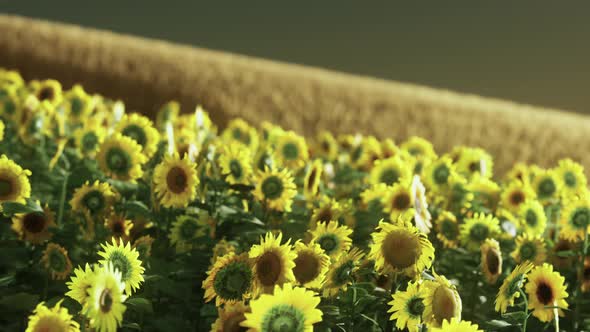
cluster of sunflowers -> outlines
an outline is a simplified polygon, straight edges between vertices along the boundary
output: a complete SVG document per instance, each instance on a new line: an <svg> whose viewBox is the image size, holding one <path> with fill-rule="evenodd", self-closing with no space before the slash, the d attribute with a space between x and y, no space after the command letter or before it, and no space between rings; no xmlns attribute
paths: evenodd
<svg viewBox="0 0 590 332"><path fill-rule="evenodd" d="M219 131L202 107L184 115L175 101L161 107L154 122L138 113L126 112L124 103L88 93L78 84L67 91L55 80L25 82L16 71L0 70L0 303L0 325L9 330L44 331L121 330L302 331L579 331L590 328L590 263L588 236L590 221L590 196L582 166L565 158L552 170L518 163L503 178L493 178L493 158L483 149L462 146L438 156L430 142L414 136L397 146L391 139L322 133L312 140L264 121L258 129L238 118Z"/></svg>

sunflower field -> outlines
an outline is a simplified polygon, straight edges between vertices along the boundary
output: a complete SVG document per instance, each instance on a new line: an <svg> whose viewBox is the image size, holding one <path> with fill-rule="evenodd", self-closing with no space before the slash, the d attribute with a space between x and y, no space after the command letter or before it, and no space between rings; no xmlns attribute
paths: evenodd
<svg viewBox="0 0 590 332"><path fill-rule="evenodd" d="M590 331L590 261L588 237L590 222L590 194L582 165L565 158L549 169L518 163L506 174L495 174L493 157L478 147L459 146L441 155L428 140L415 136L398 143L369 136L320 133L309 139L270 123L250 124L238 118L219 129L201 106L186 114L174 100L162 106L155 119L125 110L125 103L88 93L79 84L67 90L56 80L25 81L17 71L0 70L0 331L239 331L280 332L325 331L443 331L452 332L499 331Z"/></svg>

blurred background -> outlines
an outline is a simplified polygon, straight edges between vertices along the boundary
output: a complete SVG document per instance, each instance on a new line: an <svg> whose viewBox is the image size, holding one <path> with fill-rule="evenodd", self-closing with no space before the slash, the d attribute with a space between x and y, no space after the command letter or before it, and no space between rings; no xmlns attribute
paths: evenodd
<svg viewBox="0 0 590 332"><path fill-rule="evenodd" d="M526 1L486 4L479 2L467 2L462 6L443 3L419 5L408 2L375 7L350 1L301 3L251 2L211 2L206 4L194 2L133 2L111 1L90 2L68 1L0 1L1 12L64 22L114 31L282 61L321 67L345 72L419 84L579 112L589 112L590 98L590 3L577 3Z"/></svg>

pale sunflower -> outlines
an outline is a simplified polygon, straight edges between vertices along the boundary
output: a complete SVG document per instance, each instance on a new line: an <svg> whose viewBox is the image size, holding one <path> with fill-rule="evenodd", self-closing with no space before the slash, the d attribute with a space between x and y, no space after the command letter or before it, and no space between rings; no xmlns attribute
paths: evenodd
<svg viewBox="0 0 590 332"><path fill-rule="evenodd" d="M31 193L31 188L29 180L29 177L32 173L28 170L24 169L13 161L9 159L4 155L0 155L0 203L12 201L12 202L25 203L25 199L30 197Z"/></svg>
<svg viewBox="0 0 590 332"><path fill-rule="evenodd" d="M561 213L560 224L561 227L560 232L561 237L574 241L583 240L585 235L590 231L590 197L585 196L585 197L577 199L571 199L565 206Z"/></svg>
<svg viewBox="0 0 590 332"><path fill-rule="evenodd" d="M86 263L85 267L79 267L74 270L74 276L71 276L70 281L66 282L69 291L65 293L65 295L79 302L83 307L88 299L88 289L93 285L95 275L94 271L90 265Z"/></svg>
<svg viewBox="0 0 590 332"><path fill-rule="evenodd" d="M87 181L84 185L76 189L70 202L73 211L83 213L92 216L104 216L111 208L113 204L117 199L117 195L112 187L107 182L101 182L97 180L92 185Z"/></svg>
<svg viewBox="0 0 590 332"><path fill-rule="evenodd" d="M129 241L125 245L124 241L113 238L112 240L112 244L101 244L102 250L97 254L103 258L98 262L104 266L110 264L121 273L121 280L125 285L125 294L130 295L138 289L140 285L144 280L143 274L145 270L139 258L139 254L136 249L131 248Z"/></svg>
<svg viewBox="0 0 590 332"><path fill-rule="evenodd" d="M376 184L383 183L387 185L392 185L401 182L409 182L412 175L411 165L409 163L405 162L398 156L385 159L377 160L370 172L369 177L369 182L372 184Z"/></svg>
<svg viewBox="0 0 590 332"><path fill-rule="evenodd" d="M381 201L384 211L390 214L390 219L395 220L401 215L407 212L408 210L413 208L415 204L414 200L415 198L412 192L410 183L406 182L402 183L397 183L387 188L388 189Z"/></svg>
<svg viewBox="0 0 590 332"><path fill-rule="evenodd" d="M171 245L175 246L177 252L185 252L191 250L193 247L193 242L197 237L205 235L204 227L206 223L207 216L204 212L198 218L190 215L182 215L177 218L171 226L169 237Z"/></svg>
<svg viewBox="0 0 590 332"><path fill-rule="evenodd" d="M106 130L100 122L92 119L88 119L90 120L85 121L82 126L76 129L73 134L76 147L80 154L85 157L93 157L97 154L98 149L103 142L107 134Z"/></svg>
<svg viewBox="0 0 590 332"><path fill-rule="evenodd" d="M116 180L129 181L134 181L143 175L142 165L148 160L141 151L141 146L132 139L119 133L115 133L105 139L99 148L96 158L101 169L104 173Z"/></svg>
<svg viewBox="0 0 590 332"><path fill-rule="evenodd" d="M491 155L484 150L479 148L463 147L460 152L456 163L457 171L467 177L470 178L476 175L476 174L485 178L492 178L493 174L493 161Z"/></svg>
<svg viewBox="0 0 590 332"><path fill-rule="evenodd" d="M322 222L318 223L315 229L311 233L312 238L311 243L317 243L325 253L333 259L337 257L344 252L348 251L352 245L352 241L350 237L353 231L348 226L340 225L335 221L328 222Z"/></svg>
<svg viewBox="0 0 590 332"><path fill-rule="evenodd" d="M346 291L348 285L350 285L353 281L353 276L361 264L364 254L359 248L352 248L352 249L338 257L331 265L326 277L326 281L323 287L323 297L332 297L336 295L341 291Z"/></svg>
<svg viewBox="0 0 590 332"><path fill-rule="evenodd" d="M88 297L84 306L83 311L90 321L90 326L94 328L99 332L107 332L116 331L118 327L122 324L123 317L126 307L123 303L127 297L123 292L126 286L122 279L121 272L110 262L99 268L95 268L94 275L90 288L88 290Z"/></svg>
<svg viewBox="0 0 590 332"><path fill-rule="evenodd" d="M557 172L553 170L539 170L534 176L531 186L535 192L537 197L541 202L545 202L549 201L553 199L557 199L561 191L562 185L562 180L559 176Z"/></svg>
<svg viewBox="0 0 590 332"><path fill-rule="evenodd" d="M586 189L587 185L587 179L584 173L584 169L582 165L570 159L563 159L558 162L558 166L555 171L560 178L563 185L562 189L565 196L576 195L581 191Z"/></svg>
<svg viewBox="0 0 590 332"><path fill-rule="evenodd" d="M315 292L299 287L294 287L288 283L282 287L276 286L272 295L270 294L263 294L257 299L250 302L251 312L245 313L246 320L240 325L248 328L252 331L266 332L281 331L313 332L313 324L323 321L322 320L322 311L316 308L320 304L320 299Z"/></svg>
<svg viewBox="0 0 590 332"><path fill-rule="evenodd" d="M392 300L388 304L392 307L387 311L392 314L389 320L396 320L396 327L401 330L406 329L410 332L417 332L421 330L422 318L425 309L424 300L424 291L421 289L419 280L414 282L409 282L405 291L398 291L392 294Z"/></svg>
<svg viewBox="0 0 590 332"><path fill-rule="evenodd" d="M44 302L39 303L34 310L32 315L28 319L28 324L25 332L79 332L80 330L79 324L76 322L66 308L60 307L63 300L59 300L52 309L45 306Z"/></svg>
<svg viewBox="0 0 590 332"><path fill-rule="evenodd" d="M487 238L492 238L501 233L500 232L499 222L497 218L489 214L480 214L476 213L473 217L466 218L460 228L460 239L462 244L467 250L476 251L480 249L480 247Z"/></svg>
<svg viewBox="0 0 590 332"><path fill-rule="evenodd" d="M486 280L490 284L495 284L498 279L502 273L502 254L499 243L495 239L487 238L481 246L481 261L482 271Z"/></svg>
<svg viewBox="0 0 590 332"><path fill-rule="evenodd" d="M212 325L211 328L211 332L238 332L246 329L240 325L246 320L245 314L250 311L250 307L241 302L238 302L234 304L226 304L221 308L218 309L218 317Z"/></svg>
<svg viewBox="0 0 590 332"><path fill-rule="evenodd" d="M483 332L483 330L479 329L479 326L468 321L461 321L458 317L454 317L450 320L443 320L441 327L435 327L429 330L433 332Z"/></svg>
<svg viewBox="0 0 590 332"><path fill-rule="evenodd" d="M252 158L250 150L244 145L236 143L231 143L228 145L222 145L222 152L219 157L219 163L221 168L222 174L226 175L226 179L229 183L234 184L240 183L243 184L247 184L250 182L250 178L252 174Z"/></svg>
<svg viewBox="0 0 590 332"><path fill-rule="evenodd" d="M276 159L282 166L293 170L297 170L303 167L309 158L308 148L304 138L289 130L278 138L276 147L274 151Z"/></svg>
<svg viewBox="0 0 590 332"><path fill-rule="evenodd" d="M18 234L21 239L35 244L39 244L52 238L53 234L50 228L56 227L55 216L53 212L46 205L42 211L37 212L37 211L15 215L12 220L12 229Z"/></svg>
<svg viewBox="0 0 590 332"><path fill-rule="evenodd" d="M532 315L536 317L543 322L548 322L554 319L554 307L560 307L557 310L560 316L564 315L563 310L568 308L568 303L565 301L568 296L565 284L565 278L559 274L559 272L553 271L553 266L549 264L545 263L541 266L535 267L528 275L528 282L525 287L526 292L528 295L528 308L533 310Z"/></svg>
<svg viewBox="0 0 590 332"><path fill-rule="evenodd" d="M426 184L429 189L436 193L446 192L448 190L450 182L453 176L456 176L456 170L451 158L448 156L443 156L438 159L430 164L423 170L422 174Z"/></svg>
<svg viewBox="0 0 590 332"><path fill-rule="evenodd" d="M503 189L501 194L500 205L508 210L513 213L517 213L519 210L522 204L531 199L534 199L536 195L534 191L531 188L529 184L521 181L512 181Z"/></svg>
<svg viewBox="0 0 590 332"><path fill-rule="evenodd" d="M382 274L389 273L403 273L410 277L415 277L425 269L430 267L434 258L434 248L425 234L419 231L416 227L409 225L403 226L380 222L376 232L372 233L373 244L370 249L369 258L375 260L375 269Z"/></svg>
<svg viewBox="0 0 590 332"><path fill-rule="evenodd" d="M305 174L304 181L303 190L305 197L309 200L313 199L318 193L319 188L323 172L324 167L323 163L320 159L316 159L309 165L308 169Z"/></svg>
<svg viewBox="0 0 590 332"><path fill-rule="evenodd" d="M69 122L76 123L83 122L90 114L92 110L93 106L93 98L83 90L85 89L81 86L77 84L70 90L65 93L65 114Z"/></svg>
<svg viewBox="0 0 590 332"><path fill-rule="evenodd" d="M520 290L523 286L529 272L534 266L531 262L524 262L516 266L513 270L504 280L498 292L495 302L495 310L501 313L505 313L509 306L513 306L515 299L520 297Z"/></svg>
<svg viewBox="0 0 590 332"><path fill-rule="evenodd" d="M317 137L314 151L318 156L323 158L329 161L332 161L336 159L338 154L338 144L335 138L330 132L326 131L321 131Z"/></svg>
<svg viewBox="0 0 590 332"><path fill-rule="evenodd" d="M53 243L49 243L43 253L42 257L41 262L50 275L52 280L63 280L71 273L72 269L72 264L68 255L68 252L61 246L57 244Z"/></svg>
<svg viewBox="0 0 590 332"><path fill-rule="evenodd" d="M294 244L294 250L296 254L294 261L293 273L295 278L295 284L301 286L312 289L320 289L324 283L326 275L330 266L330 258L320 246L318 243L311 243L307 245L299 241Z"/></svg>
<svg viewBox="0 0 590 332"><path fill-rule="evenodd" d="M202 288L205 290L204 297L206 303L214 299L218 307L222 304L234 304L248 299L252 291L254 283L254 273L251 261L246 254L237 255L232 252L218 258L207 273L207 277L202 284Z"/></svg>
<svg viewBox="0 0 590 332"><path fill-rule="evenodd" d="M420 176L416 174L413 178L411 186L411 193L413 197L414 221L417 228L423 233L428 234L432 226L431 219L431 215L428 209L428 205L426 197L426 190L424 186L421 181Z"/></svg>
<svg viewBox="0 0 590 332"><path fill-rule="evenodd" d="M123 135L132 139L140 145L143 153L148 159L152 157L157 150L160 139L159 132L155 129L151 120L144 116L136 113L131 114L125 114L118 123L115 130Z"/></svg>
<svg viewBox="0 0 590 332"><path fill-rule="evenodd" d="M280 233L275 237L271 232L267 232L264 238L261 237L260 244L253 245L248 253L250 258L254 261L254 282L255 288L258 293L270 293L276 285L280 286L286 283L293 282L295 278L293 271L295 264L296 253L291 250L290 240L281 245L282 233Z"/></svg>
<svg viewBox="0 0 590 332"><path fill-rule="evenodd" d="M264 172L259 172L256 183L256 187L253 193L257 199L267 205L267 207L274 210L290 212L293 199L297 193L296 186L293 178L290 172L286 169L280 170L267 168Z"/></svg>
<svg viewBox="0 0 590 332"><path fill-rule="evenodd" d="M520 226L523 232L532 235L542 235L545 231L546 226L547 222L547 217L543 205L539 201L535 200L529 200L522 204L521 205L518 212L518 218L520 222Z"/></svg>
<svg viewBox="0 0 590 332"><path fill-rule="evenodd" d="M457 219L454 214L448 211L444 211L440 213L436 221L437 238L441 241L444 247L449 248L456 248L458 244L459 238L459 224L457 223Z"/></svg>
<svg viewBox="0 0 590 332"><path fill-rule="evenodd" d="M120 240L129 241L130 236L130 232L134 225L132 221L128 219L122 214L112 212L109 216L105 221L105 226L110 232L112 237Z"/></svg>
<svg viewBox="0 0 590 332"><path fill-rule="evenodd" d="M451 284L449 280L445 277L437 274L433 270L434 280L425 280L421 286L424 290L424 302L425 308L423 318L425 322L431 327L440 327L443 322L454 318L459 319L461 318L462 306L462 302L458 292L455 286Z"/></svg>
<svg viewBox="0 0 590 332"><path fill-rule="evenodd" d="M546 261L547 257L545 243L543 238L539 235L535 236L528 234L522 234L516 238L516 248L512 251L511 256L515 261L517 263L523 263L527 261L531 262L535 265L540 265Z"/></svg>
<svg viewBox="0 0 590 332"><path fill-rule="evenodd" d="M180 208L185 207L196 198L196 189L200 181L197 175L197 171L194 163L190 161L186 153L182 159L176 153L172 155L166 155L163 161L155 167L153 177L154 187L154 191L163 206L168 207Z"/></svg>

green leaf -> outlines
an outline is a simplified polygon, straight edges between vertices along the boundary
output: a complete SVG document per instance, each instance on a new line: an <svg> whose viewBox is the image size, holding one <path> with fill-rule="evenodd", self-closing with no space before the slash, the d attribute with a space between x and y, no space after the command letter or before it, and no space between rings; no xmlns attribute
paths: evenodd
<svg viewBox="0 0 590 332"><path fill-rule="evenodd" d="M490 321L482 322L482 324L486 330L496 330L512 326L513 325L505 321L499 320L488 320Z"/></svg>
<svg viewBox="0 0 590 332"><path fill-rule="evenodd" d="M123 328L135 330L142 330L139 324L135 323L127 323L122 325Z"/></svg>
<svg viewBox="0 0 590 332"><path fill-rule="evenodd" d="M503 314L502 317L503 318L511 322L516 323L522 323L527 315L525 312L520 311L518 312L512 312Z"/></svg>
<svg viewBox="0 0 590 332"><path fill-rule="evenodd" d="M35 202L31 201L27 201L27 204L23 204L15 202L6 202L2 203L2 210L5 215L12 215L22 213L43 212L43 208Z"/></svg>
<svg viewBox="0 0 590 332"><path fill-rule="evenodd" d="M12 312L24 311L28 311L32 310L39 301L39 295L21 292L22 293L18 293L0 298L0 306L6 310Z"/></svg>
<svg viewBox="0 0 590 332"><path fill-rule="evenodd" d="M141 216L148 217L152 214L148 207L143 203L139 201L127 201L123 206L124 209L132 214L136 216Z"/></svg>
<svg viewBox="0 0 590 332"><path fill-rule="evenodd" d="M138 311L148 313L153 313L153 308L151 302L147 299L139 297L129 298L125 303L129 305L130 305L130 307L134 308Z"/></svg>

